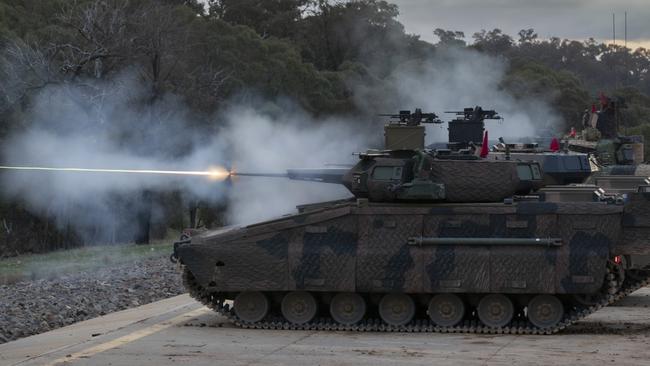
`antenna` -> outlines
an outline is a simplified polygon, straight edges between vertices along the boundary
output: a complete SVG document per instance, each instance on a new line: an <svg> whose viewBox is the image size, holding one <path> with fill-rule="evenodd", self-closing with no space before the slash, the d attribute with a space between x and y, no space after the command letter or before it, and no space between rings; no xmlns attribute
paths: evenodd
<svg viewBox="0 0 650 366"><path fill-rule="evenodd" d="M612 20L613 42L613 52L615 56L617 52L616 43L616 30L615 17L615 13L612 13ZM617 90L618 86L618 82L617 71L615 61L612 64L612 71L614 75L614 86L612 94ZM614 117L616 125L616 132L618 135L619 127L619 123L617 109L617 105L614 110ZM615 57L612 59L615 60Z"/></svg>
<svg viewBox="0 0 650 366"><path fill-rule="evenodd" d="M624 21L624 52L625 50L624 60L625 74L624 83L623 87L626 87L628 84L629 73L628 64L628 59L627 38L627 11L625 11L624 16L625 14Z"/></svg>
<svg viewBox="0 0 650 366"><path fill-rule="evenodd" d="M616 36L615 19L615 13L612 14L613 37L613 44L616 45Z"/></svg>
<svg viewBox="0 0 650 366"><path fill-rule="evenodd" d="M625 33L624 31L625 39L625 44L624 42L625 48L622 50L626 53L622 56L625 57L623 62L625 69L625 77L623 80L623 88L627 87L628 83L628 78L630 75L630 69L628 69L628 65L627 61L628 57L627 44L627 11L625 11ZM625 118L623 120L623 129L626 136L627 134L627 122Z"/></svg>

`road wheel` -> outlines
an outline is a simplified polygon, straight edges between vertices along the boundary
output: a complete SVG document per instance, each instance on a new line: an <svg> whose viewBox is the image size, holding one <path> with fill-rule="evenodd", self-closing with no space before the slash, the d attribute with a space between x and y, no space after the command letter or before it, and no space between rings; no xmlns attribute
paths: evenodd
<svg viewBox="0 0 650 366"><path fill-rule="evenodd" d="M379 312L381 319L389 325L398 326L404 325L410 322L413 318L415 314L415 304L412 298L406 294L387 294L381 298L379 305Z"/></svg>
<svg viewBox="0 0 650 366"><path fill-rule="evenodd" d="M482 323L489 327L497 328L505 326L512 320L514 313L514 307L512 301L504 295L500 294L491 294L483 297L480 301L477 308L478 316Z"/></svg>
<svg viewBox="0 0 650 366"><path fill-rule="evenodd" d="M312 320L315 316L317 312L317 303L312 294L311 293L303 291L288 292L283 298L281 304L281 312L285 319L290 322L296 324L303 324Z"/></svg>
<svg viewBox="0 0 650 366"><path fill-rule="evenodd" d="M562 303L556 296L548 295L537 295L528 304L527 310L528 318L534 325L540 328L549 328L555 326L561 321L564 314L564 308Z"/></svg>
<svg viewBox="0 0 650 366"><path fill-rule="evenodd" d="M341 324L349 325L358 323L364 317L366 310L366 302L361 295L354 293L339 293L331 300L330 307L330 314L335 321Z"/></svg>
<svg viewBox="0 0 650 366"><path fill-rule="evenodd" d="M263 293L255 291L246 291L248 292L243 292L237 295L234 301L234 310L237 316L244 322L252 323L260 321L267 315L269 308L269 302L267 298Z"/></svg>
<svg viewBox="0 0 650 366"><path fill-rule="evenodd" d="M437 325L445 327L450 327L459 323L463 318L465 314L465 306L462 300L456 294L440 294L433 297L428 304L428 310L427 312L431 320Z"/></svg>

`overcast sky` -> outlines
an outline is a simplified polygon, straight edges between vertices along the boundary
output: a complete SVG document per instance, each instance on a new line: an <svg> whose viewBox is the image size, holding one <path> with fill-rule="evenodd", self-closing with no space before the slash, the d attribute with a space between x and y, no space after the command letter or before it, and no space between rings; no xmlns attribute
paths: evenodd
<svg viewBox="0 0 650 366"><path fill-rule="evenodd" d="M419 34L423 40L437 42L433 35L433 29L438 28L463 31L470 41L472 34L483 29L489 30L499 28L516 39L518 30L526 28L534 28L540 37L547 38L554 36L571 39L584 40L592 37L600 41L608 41L612 39L612 13L616 13L616 38L622 41L624 33L624 12L628 12L628 46L632 47L641 44L646 47L650 47L650 0L388 0L400 6L400 19L409 33Z"/></svg>

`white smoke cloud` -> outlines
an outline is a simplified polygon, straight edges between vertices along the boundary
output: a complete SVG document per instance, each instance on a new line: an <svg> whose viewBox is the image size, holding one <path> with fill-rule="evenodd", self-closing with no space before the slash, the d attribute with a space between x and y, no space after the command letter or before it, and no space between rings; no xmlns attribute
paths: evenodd
<svg viewBox="0 0 650 366"><path fill-rule="evenodd" d="M356 118L315 119L288 101L259 101L233 107L213 117L194 116L176 96L168 95L156 102L146 101L147 92L133 74L126 73L110 82L89 81L82 85L61 85L47 87L38 94L25 117L25 128L14 132L1 149L4 165L130 169L203 170L215 165L231 166L238 171L281 173L290 168L319 168L328 163L356 163L353 152L381 147L381 122ZM161 191L176 190L208 202L228 202L230 224L247 224L293 212L296 205L350 197L344 186L290 181L284 179L240 177L231 186L197 177L142 176L138 175L5 172L0 175L3 196L25 202L32 210L58 218L60 225L72 225L82 234L92 230L91 239L110 240L116 230L126 230L133 225L125 220L124 210L138 210L142 190ZM361 84L353 85L357 105L369 115L419 107L437 113L477 105L496 110L505 118L505 123L487 122L491 137L503 136L509 138L533 135L537 127L547 125L554 115L544 102L513 98L499 87L508 66L500 60L469 51L447 50L431 60L403 63L385 80L372 87ZM428 142L447 140L445 127L429 127ZM210 122L198 128L195 118L201 118ZM161 209L154 207L154 219L163 216Z"/></svg>
<svg viewBox="0 0 650 366"><path fill-rule="evenodd" d="M295 108L291 108L293 113L284 112L277 118L271 118L258 112L250 107L240 108L227 111L228 125L222 137L232 142L232 153L234 168L242 172L261 172L282 173L288 168L320 168L330 164L354 164L356 159L351 153L367 149L380 133L379 125L371 129L366 125L349 120L331 119L316 121ZM257 178L241 177L236 181L230 194L231 216L234 222L249 223L294 211L296 205L350 197L350 193L342 186L333 184L322 184L310 182L288 181L284 179L270 178L263 179Z"/></svg>
<svg viewBox="0 0 650 366"><path fill-rule="evenodd" d="M323 167L327 163L355 163L352 153L368 147L368 133L359 133L364 128L357 123L335 119L315 120L292 103L259 103L234 107L208 119L208 124L215 128L196 128L186 107L175 96L167 96L161 101L143 107L139 101L146 93L133 76L125 75L110 83L92 81L80 86L63 85L47 87L35 99L27 117L29 128L13 133L2 148L4 165L19 166L202 171L214 166L231 167L241 171L283 173L289 168ZM298 204L349 197L349 192L339 185L289 181L285 179L239 177L232 185L211 181L204 177L103 173L39 172L4 172L2 176L2 192L6 198L24 200L31 210L57 218L61 226L72 224L85 236L94 240L110 241L118 227L126 226L124 236L136 231L134 223L123 223L124 217L131 217L147 202L142 202L142 191L161 192L179 190L200 200L215 203L228 202L230 223L245 224L292 212ZM115 205L115 197L132 197L129 204ZM154 215L163 220L161 212L154 210Z"/></svg>
<svg viewBox="0 0 650 366"><path fill-rule="evenodd" d="M502 137L514 142L521 138L534 136L540 131L557 125L559 117L546 101L527 98L523 96L514 97L502 88L501 84L505 77L508 65L505 60L489 56L472 50L450 48L440 50L432 59L409 61L401 64L388 77L382 89L372 88L362 85L356 85L358 102L370 109L388 108L392 110L421 108L426 112L435 112L445 121L452 119L454 115L442 113L446 111L460 111L467 107L481 106L485 109L494 109L505 119L501 122L493 121L485 121L491 139ZM439 126L429 126L427 133L427 143L447 141L446 124Z"/></svg>

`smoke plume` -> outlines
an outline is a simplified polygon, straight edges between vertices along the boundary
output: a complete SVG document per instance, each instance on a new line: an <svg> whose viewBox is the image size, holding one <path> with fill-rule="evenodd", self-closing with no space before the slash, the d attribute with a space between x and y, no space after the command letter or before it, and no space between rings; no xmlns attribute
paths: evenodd
<svg viewBox="0 0 650 366"><path fill-rule="evenodd" d="M178 97L169 94L157 101L147 101L147 91L134 74L126 73L108 82L90 80L80 84L55 85L44 88L36 95L24 117L24 128L14 131L1 150L4 165L130 169L203 170L216 165L231 167L238 171L283 172L289 168L319 168L328 163L355 163L352 153L369 148L381 148L382 123L375 118L338 118L316 119L287 100L263 101L236 105L214 116L195 116ZM116 230L135 230L122 211L138 211L142 191L180 191L188 197L214 203L228 202L230 224L246 224L292 212L297 204L351 197L342 186L304 182L294 182L276 178L239 178L230 185L197 177L142 176L111 174L7 172L0 175L4 197L24 201L32 211L57 218L59 225L71 225L90 240L110 241ZM491 137L503 136L514 141L518 137L535 135L537 128L554 123L555 115L545 102L512 97L500 87L507 68L503 61L470 51L445 50L432 59L404 62L386 78L372 84L358 82L350 84L360 115L370 116L418 107L443 115L443 111L478 105L496 110L505 118L504 122L487 122ZM446 128L429 127L428 142L446 141ZM153 207L154 219L162 220L165 213L161 207ZM207 122L200 126L196 124L197 117Z"/></svg>
<svg viewBox="0 0 650 366"><path fill-rule="evenodd" d="M439 49L435 56L431 58L403 62L393 71L379 87L375 85L369 86L362 83L355 84L357 102L371 110L395 110L421 108L426 112L435 112L445 121L451 120L454 116L443 112L448 111L461 111L466 107L481 106L485 109L494 109L505 119L501 122L493 121L486 121L486 128L492 138L501 136L510 141L516 141L523 137L533 137L546 130L551 129L558 125L559 116L550 106L548 101L529 98L525 96L512 96L502 86L508 67L505 60L480 53L476 51L451 47ZM446 125L428 126L427 143L447 141Z"/></svg>

